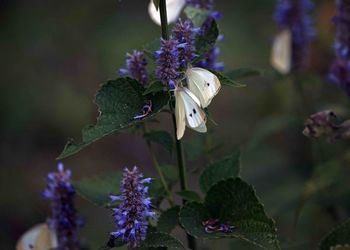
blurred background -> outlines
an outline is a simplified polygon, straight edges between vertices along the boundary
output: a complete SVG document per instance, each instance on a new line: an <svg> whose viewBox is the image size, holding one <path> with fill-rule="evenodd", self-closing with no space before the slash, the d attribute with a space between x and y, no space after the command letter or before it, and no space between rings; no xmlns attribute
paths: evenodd
<svg viewBox="0 0 350 250"><path fill-rule="evenodd" d="M160 29L150 19L147 12L148 0L108 1L93 0L81 1L0 0L0 70L1 74L0 97L0 208L0 249L13 249L16 241L24 231L33 225L44 221L49 211L49 203L41 198L47 173L56 169L56 159L69 137L80 139L82 126L96 122L97 109L93 101L94 94L101 83L117 77L117 70L124 66L125 53L136 49L160 36ZM274 74L243 80L248 86L242 89L224 87L210 108L213 117L218 125L209 124L211 132L206 137L187 130L185 138L189 169L204 168L211 157L223 156L238 148L243 151L242 177L254 185L269 215L276 220L280 239L285 249L315 249L322 236L334 225L348 217L350 212L350 188L349 173L350 153L346 142L327 143L322 140L315 142L302 135L303 123L309 114L325 109L332 109L345 118L350 115L348 111L349 100L344 92L325 80L333 55L332 49L334 30L331 20L335 10L333 0L318 0L313 15L318 35L312 47L309 70L297 78L278 76ZM243 0L227 1L217 0L216 9L224 14L219 24L220 31L225 35L225 40L219 44L222 52L220 59L225 63L227 71L243 67L252 67L271 70L269 63L271 43L277 30L273 18L276 1L272 0ZM145 142L140 136L124 133L106 138L63 161L66 167L72 169L74 179L128 166L138 165L148 175L154 175ZM81 239L89 242L91 249L96 249L106 240L108 233L114 227L110 211L93 205L77 196L77 208L86 221L86 225L81 232ZM192 145L201 145L203 141L217 147L208 157L197 157ZM169 155L163 149L156 147L162 163L175 162L175 155ZM172 133L172 126L167 114L160 116L161 123L155 128L163 128ZM227 249L256 249L250 246L227 240ZM191 175L191 187L195 189L198 175ZM206 249L217 249L221 248L214 240ZM295 223L296 214L300 220Z"/></svg>

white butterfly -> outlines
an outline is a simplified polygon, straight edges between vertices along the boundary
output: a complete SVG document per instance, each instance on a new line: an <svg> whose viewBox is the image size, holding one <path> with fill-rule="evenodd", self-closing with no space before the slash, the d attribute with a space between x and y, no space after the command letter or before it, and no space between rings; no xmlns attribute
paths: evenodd
<svg viewBox="0 0 350 250"><path fill-rule="evenodd" d="M177 131L177 139L179 140L183 137L186 124L190 128L195 130L195 131L203 133L207 132L206 123L206 117L205 113L200 106L200 102L197 97L193 95L189 89L185 87L176 87L175 92L175 101L176 99L175 111Z"/></svg>
<svg viewBox="0 0 350 250"><path fill-rule="evenodd" d="M172 23L175 22L181 13L182 10L186 3L186 0L167 0L166 3L167 13L167 17L168 23ZM154 7L153 0L151 0L148 7L148 11L151 18L156 24L161 25L159 9L158 7L158 10Z"/></svg>
<svg viewBox="0 0 350 250"><path fill-rule="evenodd" d="M286 30L281 31L275 38L273 43L271 57L271 63L274 68L278 71L283 74L287 74L290 72L292 64L292 37L291 33L289 29L284 29Z"/></svg>
<svg viewBox="0 0 350 250"><path fill-rule="evenodd" d="M201 107L205 108L209 105L214 97L219 91L221 87L220 81L216 75L209 71L205 69L196 67L189 67L186 72L186 74L188 89L199 99Z"/></svg>
<svg viewBox="0 0 350 250"><path fill-rule="evenodd" d="M16 244L16 250L43 250L54 249L58 247L57 240L57 238L55 234L49 227L46 223L41 223L43 224L38 224L31 228L23 234Z"/></svg>

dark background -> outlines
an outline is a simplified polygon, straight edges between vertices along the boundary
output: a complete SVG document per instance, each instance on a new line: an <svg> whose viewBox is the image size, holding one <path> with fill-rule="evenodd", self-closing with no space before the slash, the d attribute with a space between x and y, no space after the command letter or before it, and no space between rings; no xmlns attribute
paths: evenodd
<svg viewBox="0 0 350 250"><path fill-rule="evenodd" d="M152 23L147 12L148 0L103 1L99 0L82 1L2 0L0 4L0 116L0 208L0 249L13 249L16 241L24 231L33 225L44 221L49 211L49 204L42 199L40 193L45 187L45 175L56 168L56 159L69 137L80 138L80 130L84 125L95 122L98 110L91 100L100 84L117 76L117 70L123 66L125 54L160 36L159 27ZM249 85L243 89L224 87L209 109L218 126L210 125L211 133L206 138L187 129L185 142L189 145L202 140L221 147L209 157L224 156L239 146L243 151L243 163L242 176L255 186L268 214L276 220L282 245L291 249L315 249L322 236L335 224L347 217L350 211L345 194L350 190L349 181L344 179L349 173L350 153L345 142L326 143L320 142L315 144L301 134L304 121L311 112L332 108L346 116L349 102L347 97L340 89L324 81L333 56L332 46L334 30L330 20L334 12L333 0L318 1L313 15L317 29L317 38L312 47L310 67L298 81L291 77L283 78L272 74L243 81ZM275 6L275 0L246 0L224 1L217 1L217 9L225 15L219 25L225 39L220 45L222 52L221 60L225 62L227 70L244 67L256 67L270 70L269 61L271 42L276 31L272 16ZM138 165L148 175L154 175L145 142L138 136L125 133L106 138L64 161L65 165L73 170L74 179L128 166ZM101 245L114 225L110 211L97 207L77 197L77 209L88 222L81 233L81 239L88 241L94 250ZM293 230L293 217L305 186L313 194L305 203L297 227ZM173 132L168 115L160 115L161 125L156 126ZM158 147L161 163L175 162L175 155L170 156ZM193 168L206 166L207 157L191 161L188 165ZM227 241L232 249L256 249ZM315 173L317 166L330 161L330 166ZM298 95L296 83L303 89L304 100ZM310 148L319 148L323 150L317 157ZM191 186L196 186L198 176L192 175ZM329 169L339 169L334 176L328 173ZM210 249L222 248L214 242ZM194 158L188 146L188 156Z"/></svg>

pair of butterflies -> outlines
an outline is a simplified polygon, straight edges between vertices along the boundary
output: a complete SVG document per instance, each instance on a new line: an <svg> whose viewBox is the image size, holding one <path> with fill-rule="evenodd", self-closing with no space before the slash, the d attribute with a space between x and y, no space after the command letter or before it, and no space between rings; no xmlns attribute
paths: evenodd
<svg viewBox="0 0 350 250"><path fill-rule="evenodd" d="M175 112L177 131L177 139L180 140L184 134L186 126L198 132L204 133L207 131L206 124L206 115L203 109L208 107L215 95L219 92L221 85L219 80L216 75L207 70L196 67L189 67L186 72L187 86L175 86L175 99L176 103L175 108Z"/></svg>

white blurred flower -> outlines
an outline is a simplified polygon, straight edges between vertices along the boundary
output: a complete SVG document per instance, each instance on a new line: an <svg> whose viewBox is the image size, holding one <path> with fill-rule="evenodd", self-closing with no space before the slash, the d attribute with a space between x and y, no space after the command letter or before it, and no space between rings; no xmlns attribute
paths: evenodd
<svg viewBox="0 0 350 250"><path fill-rule="evenodd" d="M166 3L167 13L167 17L168 23L170 23L175 22L181 13L182 10L186 3L186 0L167 0ZM149 14L151 18L156 24L161 25L159 9L159 7L157 11L154 5L152 0L151 0L148 7Z"/></svg>

